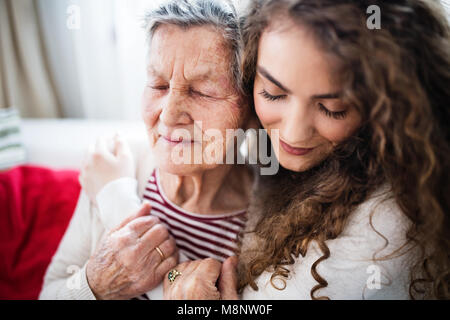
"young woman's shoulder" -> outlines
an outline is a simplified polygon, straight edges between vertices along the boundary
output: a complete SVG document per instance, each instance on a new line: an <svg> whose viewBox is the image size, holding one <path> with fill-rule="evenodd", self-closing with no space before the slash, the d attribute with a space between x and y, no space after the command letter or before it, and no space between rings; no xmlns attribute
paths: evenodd
<svg viewBox="0 0 450 320"><path fill-rule="evenodd" d="M339 237L340 241L350 240L359 244L358 254L361 258L368 259L373 257L366 255L376 251L376 258L381 258L382 256L392 252L404 245L406 240L406 233L412 224L409 219L402 211L396 201L389 185L384 185L377 190L364 202L356 208L349 218L343 231ZM354 247L349 244L350 248Z"/></svg>
<svg viewBox="0 0 450 320"><path fill-rule="evenodd" d="M409 269L413 262L416 254L414 250L406 251L409 247L404 245L406 241L406 233L410 225L409 220L400 209L387 186L383 186L375 192L363 203L357 207L348 220L344 230L338 238L326 241L330 254L328 258L317 264L314 271L313 265L324 255L317 242L311 243L305 256L300 256L293 265L289 266L290 272L289 278L285 283L280 279L271 279L271 273L264 272L258 280L259 292L248 289L244 292L244 298L268 299L311 299L311 290L321 282L326 281L327 285L314 293L315 297L327 296L331 299L409 299ZM286 286L284 290L276 290L272 284L278 287Z"/></svg>

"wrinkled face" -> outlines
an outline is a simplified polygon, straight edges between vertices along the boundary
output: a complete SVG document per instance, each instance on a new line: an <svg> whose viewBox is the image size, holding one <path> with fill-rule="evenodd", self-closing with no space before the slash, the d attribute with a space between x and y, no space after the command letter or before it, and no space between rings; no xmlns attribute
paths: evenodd
<svg viewBox="0 0 450 320"><path fill-rule="evenodd" d="M284 23L269 28L263 33L260 41L254 92L255 108L262 125L268 132L274 146L276 155L281 165L287 169L298 172L308 170L323 161L332 151L335 146L353 134L361 124L361 116L354 107L343 104L340 98L340 87L332 79L333 60L324 54L311 34L304 28L289 22ZM270 129L279 129L279 138L272 137Z"/></svg>
<svg viewBox="0 0 450 320"><path fill-rule="evenodd" d="M246 116L248 106L242 106L240 97L233 85L230 73L230 51L224 44L223 36L212 28L203 26L184 29L171 25L163 25L158 28L153 36L149 56L148 71L148 80L143 97L143 118L149 134L151 144L160 169L173 174L184 175L214 168L221 164L211 159L225 158L227 147L226 130L241 128Z"/></svg>

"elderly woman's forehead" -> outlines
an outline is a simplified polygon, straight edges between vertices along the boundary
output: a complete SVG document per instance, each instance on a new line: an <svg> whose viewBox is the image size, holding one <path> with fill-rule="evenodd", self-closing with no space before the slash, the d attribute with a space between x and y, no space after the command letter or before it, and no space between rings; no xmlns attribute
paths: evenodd
<svg viewBox="0 0 450 320"><path fill-rule="evenodd" d="M231 50L227 47L222 35L212 28L204 27L192 27L187 29L183 29L179 27L172 28L172 26L164 26L155 33L150 49L149 72L156 73L161 72L160 68L164 67L164 65L171 64L176 60L183 61L189 65L194 64L199 71L219 66L229 69Z"/></svg>
<svg viewBox="0 0 450 320"><path fill-rule="evenodd" d="M217 65L211 64L205 65L207 64L193 68L185 68L184 72L184 76L186 80L193 81L220 81L224 84L224 81L231 80L229 75L225 72L218 72ZM170 76L163 67L161 68L157 65L149 63L147 70L149 76L166 79L169 80ZM172 70L167 70L172 74Z"/></svg>
<svg viewBox="0 0 450 320"><path fill-rule="evenodd" d="M225 39L223 33L215 27L210 25L192 26L186 27L170 24L163 24L156 29L152 37L151 48L156 39L159 41L172 43L173 45L180 46L184 46L199 47L200 45L229 51L230 49L228 43ZM195 43L191 41L195 39Z"/></svg>

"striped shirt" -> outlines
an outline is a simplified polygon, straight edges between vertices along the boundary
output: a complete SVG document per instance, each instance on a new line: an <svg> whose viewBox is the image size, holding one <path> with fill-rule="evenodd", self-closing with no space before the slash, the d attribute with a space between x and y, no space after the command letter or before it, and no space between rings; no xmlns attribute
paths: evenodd
<svg viewBox="0 0 450 320"><path fill-rule="evenodd" d="M235 254L237 247L237 237L240 231L244 228L246 217L246 210L242 211L219 215L204 215L188 212L170 201L165 195L162 190L157 170L154 170L147 183L143 198L149 201L152 207L151 214L158 217L162 223L168 228L169 232L175 239L178 249L191 260L210 258L214 258L222 262L227 258Z"/></svg>

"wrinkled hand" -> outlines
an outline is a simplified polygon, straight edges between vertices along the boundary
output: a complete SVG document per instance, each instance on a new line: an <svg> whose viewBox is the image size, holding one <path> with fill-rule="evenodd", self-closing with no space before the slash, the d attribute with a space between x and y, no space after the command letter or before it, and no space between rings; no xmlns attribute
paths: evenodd
<svg viewBox="0 0 450 320"><path fill-rule="evenodd" d="M181 275L177 276L174 282L171 284L166 273L164 281L164 299L169 300L233 300L238 298L236 287L236 274L235 270L236 260L235 256L226 260L223 264L216 260L211 258L186 262L181 264L176 267L177 271L181 272ZM219 288L215 285L218 281Z"/></svg>
<svg viewBox="0 0 450 320"><path fill-rule="evenodd" d="M191 261L180 264L176 268L176 270L182 273L171 284L166 274L164 281L164 299L169 300L220 300L220 294L216 286L216 282L220 274L222 264L218 261L209 257L208 259Z"/></svg>
<svg viewBox="0 0 450 320"><path fill-rule="evenodd" d="M121 136L117 135L112 139L99 138L95 145L90 147L86 157L83 162L79 179L81 186L91 201L95 203L95 198L101 189L110 182L123 177L135 177L135 167L132 153L126 141Z"/></svg>
<svg viewBox="0 0 450 320"><path fill-rule="evenodd" d="M237 268L238 260L236 256L232 256L224 261L222 265L221 273L219 281L219 289L222 300L238 300L239 296L237 290Z"/></svg>
<svg viewBox="0 0 450 320"><path fill-rule="evenodd" d="M165 274L178 264L178 251L174 240L169 234L167 229L159 222L158 218L148 215L151 206L146 202L137 213L123 221L119 226L111 231L103 240L97 250L87 263L86 274L89 285L96 298L100 300L111 299L130 299L146 293L161 283ZM158 246L164 255L165 259L154 249Z"/></svg>

